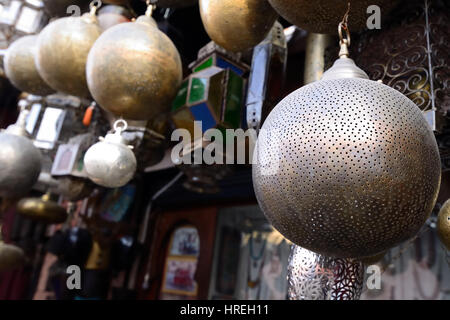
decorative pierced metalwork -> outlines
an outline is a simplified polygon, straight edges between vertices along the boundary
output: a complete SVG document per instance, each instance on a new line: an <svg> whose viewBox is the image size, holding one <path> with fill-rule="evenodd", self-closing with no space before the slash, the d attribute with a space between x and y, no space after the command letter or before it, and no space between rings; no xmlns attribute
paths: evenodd
<svg viewBox="0 0 450 320"><path fill-rule="evenodd" d="M363 286L364 274L364 267L362 262L350 259L338 259L326 257L295 245L293 245L289 260L288 271L288 291L289 299L294 300L358 300L361 294Z"/></svg>
<svg viewBox="0 0 450 320"><path fill-rule="evenodd" d="M397 91L376 82L365 79L351 78L316 81L295 91L278 104L267 118L261 130L254 154L253 169L253 179L256 195L262 209L275 228L293 243L327 256L353 258L370 256L381 252L414 236L420 229L430 214L435 202L440 183L440 161L434 136L417 107Z"/></svg>
<svg viewBox="0 0 450 320"><path fill-rule="evenodd" d="M393 14L392 23L383 25L381 30L377 31L371 30L360 37L355 60L360 67L367 72L372 80L381 80L386 84L401 92L411 99L424 113L435 130L439 130L439 124L434 111L439 111L443 114L447 113L450 108L450 68L448 64L450 56L449 38L450 32L450 9L448 1L436 0L414 0L405 2Z"/></svg>

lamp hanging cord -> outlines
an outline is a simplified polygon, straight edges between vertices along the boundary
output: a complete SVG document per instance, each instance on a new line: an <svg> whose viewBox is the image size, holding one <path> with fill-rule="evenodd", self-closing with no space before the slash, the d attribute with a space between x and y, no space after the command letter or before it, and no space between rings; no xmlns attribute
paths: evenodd
<svg viewBox="0 0 450 320"><path fill-rule="evenodd" d="M350 32L348 25L348 21L350 10L350 1L348 4L348 8L341 21L338 26L338 31L340 42L340 44L341 48L339 53L339 57L344 57L342 56L348 57L349 55L348 47L349 47L351 43L351 39ZM343 34L342 29L344 29L346 34L345 35L345 39Z"/></svg>

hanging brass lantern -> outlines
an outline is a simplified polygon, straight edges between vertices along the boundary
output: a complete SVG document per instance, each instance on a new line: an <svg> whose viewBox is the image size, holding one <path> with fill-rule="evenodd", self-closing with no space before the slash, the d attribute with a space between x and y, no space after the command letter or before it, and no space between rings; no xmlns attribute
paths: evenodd
<svg viewBox="0 0 450 320"><path fill-rule="evenodd" d="M250 49L262 41L270 31L278 16L277 14L266 0L231 0L227 1L219 0L199 0L200 11L203 24L210 38L219 45L228 50L234 52L241 52Z"/></svg>
<svg viewBox="0 0 450 320"><path fill-rule="evenodd" d="M20 38L11 44L8 49L4 58L4 67L6 75L13 85L22 91L36 95L45 96L55 91L44 82L44 81L39 74L36 68L34 57L35 57L37 36L33 35L29 35Z"/></svg>
<svg viewBox="0 0 450 320"><path fill-rule="evenodd" d="M339 259L326 257L292 244L291 254L289 258L288 273L288 294L290 300L358 300L362 292L364 281L364 268L363 263L357 260L349 259Z"/></svg>
<svg viewBox="0 0 450 320"><path fill-rule="evenodd" d="M450 200L447 200L444 204L440 210L438 217L437 226L437 231L439 238L448 250L450 250Z"/></svg>
<svg viewBox="0 0 450 320"><path fill-rule="evenodd" d="M90 147L87 151L84 158L84 163L86 171L90 179L95 183L102 186L110 188L116 188L126 185L132 178L136 170L137 163L134 154L131 150L130 146L126 145L126 141L122 136L122 132L126 130L128 124L123 120L118 120L114 125L115 133L108 134L97 143Z"/></svg>
<svg viewBox="0 0 450 320"><path fill-rule="evenodd" d="M65 222L67 218L67 213L66 209L59 205L55 202L50 199L50 194L46 193L40 198L26 198L19 201L17 205L17 212L21 215L29 218L33 220L44 222L50 224L57 224Z"/></svg>
<svg viewBox="0 0 450 320"><path fill-rule="evenodd" d="M44 80L54 89L66 94L82 97L88 97L90 96L86 81L86 61L88 53L95 41L101 35L101 30L98 24L95 14L95 6L90 13L86 13L80 17L67 17L58 19L52 22L45 27L38 36L37 45L36 65L39 73Z"/></svg>
<svg viewBox="0 0 450 320"><path fill-rule="evenodd" d="M151 17L151 8L146 15L138 18L135 22L119 24L105 31L96 42L89 53L86 71L89 90L98 104L115 115L126 119L143 120L149 120L169 110L172 101L176 94L182 78L182 68L180 55L171 40L156 27L156 23Z"/></svg>
<svg viewBox="0 0 450 320"><path fill-rule="evenodd" d="M367 75L348 57L349 33L346 40L342 37L340 24L341 44L340 57L321 79L296 90L279 103L269 115L260 132L253 158L253 178L256 196L262 209L275 228L293 243L326 256L348 258L357 258L371 256L382 252L414 236L429 217L436 200L441 178L440 158L435 138L420 110L413 102L396 90L381 83L369 80Z"/></svg>
<svg viewBox="0 0 450 320"><path fill-rule="evenodd" d="M33 144L25 128L25 122L28 110L22 110L15 125L10 125L7 129L0 133L0 197L13 198L22 196L29 192L38 179L41 169L41 153Z"/></svg>
<svg viewBox="0 0 450 320"><path fill-rule="evenodd" d="M336 26L341 20L343 15L348 10L348 3L351 3L351 15L349 19L349 26L355 31L360 30L365 28L370 15L366 12L370 5L375 5L381 8L381 17L385 17L394 6L399 2L395 0L350 0L346 1L340 0L268 0L274 9L284 18L291 23L301 28L310 32L316 33L335 34Z"/></svg>

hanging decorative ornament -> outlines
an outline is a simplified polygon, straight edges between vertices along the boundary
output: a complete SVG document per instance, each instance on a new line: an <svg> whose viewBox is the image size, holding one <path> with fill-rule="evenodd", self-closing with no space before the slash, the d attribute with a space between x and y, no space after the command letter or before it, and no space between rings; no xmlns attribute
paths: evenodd
<svg viewBox="0 0 450 320"><path fill-rule="evenodd" d="M124 7L116 5L108 5L101 8L98 12L98 17L97 17L99 25L102 31L104 31L109 28L113 26L121 23L130 22L132 17L132 15L129 10Z"/></svg>
<svg viewBox="0 0 450 320"><path fill-rule="evenodd" d="M67 213L66 209L59 205L55 202L50 199L50 193L46 193L40 198L26 198L19 201L17 205L17 211L20 215L24 216L33 220L40 221L49 224L59 224L65 222L67 218Z"/></svg>
<svg viewBox="0 0 450 320"><path fill-rule="evenodd" d="M362 291L364 280L364 267L362 262L350 259L331 258L320 255L296 245L292 245L291 254L289 258L288 271L288 294L290 300L359 300Z"/></svg>
<svg viewBox="0 0 450 320"><path fill-rule="evenodd" d="M383 16L387 16L388 12L397 5L398 0L350 0L346 1L338 0L317 0L313 1L307 0L268 0L274 9L284 18L291 23L301 28L310 32L317 33L334 34L336 26L339 22L346 11L349 2L352 8L352 15L349 20L349 24L356 32L366 27L369 16L367 12L368 8L374 5L379 7Z"/></svg>
<svg viewBox="0 0 450 320"><path fill-rule="evenodd" d="M11 44L6 52L4 59L4 69L7 77L15 87L22 91L36 95L45 96L54 92L44 81L39 74L36 68L35 59L37 35L30 35L28 36L23 36Z"/></svg>
<svg viewBox="0 0 450 320"><path fill-rule="evenodd" d="M0 197L13 198L22 196L29 192L38 179L41 168L41 153L33 144L33 142L29 139L29 135L25 129L26 118L28 114L28 110L23 109L19 115L16 124L11 125L5 130L0 133Z"/></svg>
<svg viewBox="0 0 450 320"><path fill-rule="evenodd" d="M367 75L347 56L350 36L345 18L339 27L341 49L340 57L321 79L294 91L276 106L264 123L256 145L253 162L253 178L256 196L263 211L276 229L295 244L329 257L360 258L378 254L414 236L429 217L437 197L441 174L439 153L434 135L420 111L414 103L396 90L381 83L369 80ZM347 39L342 34L343 27L347 32Z"/></svg>
<svg viewBox="0 0 450 320"><path fill-rule="evenodd" d="M199 0L157 0L155 4L159 7L168 8L178 8L191 6L195 5L198 1Z"/></svg>
<svg viewBox="0 0 450 320"><path fill-rule="evenodd" d="M89 89L96 102L103 108L120 117L137 120L149 120L169 110L172 101L176 94L182 78L182 68L180 56L175 46L169 38L157 28L156 23L151 17L154 6L149 5L146 15L139 17L135 22L119 24L105 31L95 43L88 57L86 72Z"/></svg>
<svg viewBox="0 0 450 320"><path fill-rule="evenodd" d="M212 40L227 50L234 52L240 52L250 49L265 39L275 22L278 16L277 14L266 0L231 0L227 1L219 0L199 0L200 12L204 27Z"/></svg>
<svg viewBox="0 0 450 320"><path fill-rule="evenodd" d="M97 38L102 34L95 15L97 7L94 0L90 5L91 9L90 13L86 13L80 17L67 17L58 19L52 22L45 27L38 36L37 45L36 65L39 73L44 80L55 90L71 95L82 97L89 97L89 92L86 81L86 62L89 51Z"/></svg>
<svg viewBox="0 0 450 320"><path fill-rule="evenodd" d="M438 215L437 228L438 237L448 250L450 250L450 200L447 200L442 207Z"/></svg>
<svg viewBox="0 0 450 320"><path fill-rule="evenodd" d="M126 185L132 178L136 170L137 162L134 154L131 150L131 146L127 146L125 140L122 136L122 132L127 129L127 123L123 120L117 120L114 125L114 133L108 133L105 138L100 138L101 141L90 147L85 154L84 161L85 168L90 179L95 183L102 186L110 188L116 188Z"/></svg>

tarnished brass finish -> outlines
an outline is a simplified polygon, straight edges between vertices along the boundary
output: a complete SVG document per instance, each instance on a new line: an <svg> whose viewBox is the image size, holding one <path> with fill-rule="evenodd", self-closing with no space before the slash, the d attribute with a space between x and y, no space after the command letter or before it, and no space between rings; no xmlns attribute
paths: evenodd
<svg viewBox="0 0 450 320"><path fill-rule="evenodd" d="M340 53L341 58L323 75L322 79L300 88L289 95L276 106L267 118L259 135L253 159L253 181L258 202L269 220L279 232L294 243L325 256L347 258L359 258L376 255L416 235L429 216L434 206L440 186L441 166L438 148L434 135L421 112L413 102L396 90L381 83L369 80L347 55L348 51L343 40Z"/></svg>
<svg viewBox="0 0 450 320"><path fill-rule="evenodd" d="M305 56L304 85L320 80L324 72L325 64L325 51L328 46L332 43L332 36L324 34L310 33L307 38Z"/></svg>
<svg viewBox="0 0 450 320"><path fill-rule="evenodd" d="M199 0L159 0L155 3L158 7L169 8L175 8L186 7L195 5L198 1Z"/></svg>
<svg viewBox="0 0 450 320"><path fill-rule="evenodd" d="M158 30L155 22L151 17L141 16L134 22L117 25L105 31L96 42L89 53L86 70L88 86L92 95L99 105L117 116L121 116L126 119L145 120L151 119L162 113L167 112L176 94L182 78L182 68L180 56L172 41L163 33Z"/></svg>
<svg viewBox="0 0 450 320"><path fill-rule="evenodd" d="M82 97L88 97L90 96L86 81L86 62L89 51L97 38L101 35L101 30L95 16L88 13L80 17L69 17L57 19L45 27L38 36L36 63L38 71L42 78L55 90L71 95Z"/></svg>
<svg viewBox="0 0 450 320"><path fill-rule="evenodd" d="M448 250L450 250L450 200L447 200L442 207L439 213L438 217L437 226L437 230L439 238Z"/></svg>
<svg viewBox="0 0 450 320"><path fill-rule="evenodd" d="M284 18L288 21L307 31L317 33L335 34L337 26L348 8L348 2L352 3L349 18L349 27L354 31L360 30L366 27L367 20L369 16L367 13L367 8L372 5L376 5L380 7L382 17L386 16L391 9L399 2L395 0L349 0L347 1L341 0L268 0L274 9Z"/></svg>
<svg viewBox="0 0 450 320"><path fill-rule="evenodd" d="M22 249L16 246L4 243L1 239L0 241L0 272L7 271L11 270L20 266L25 262L25 257L24 253Z"/></svg>
<svg viewBox="0 0 450 320"><path fill-rule="evenodd" d="M103 7L98 11L98 15L97 17L100 28L104 31L109 28L120 23L130 22L132 17L130 11L125 8L121 6L115 5L108 5Z"/></svg>
<svg viewBox="0 0 450 320"><path fill-rule="evenodd" d="M55 202L50 199L50 194L46 194L39 198L26 198L19 201L17 205L17 212L22 215L31 219L51 224L55 224L62 223L67 220L67 211L62 207Z"/></svg>
<svg viewBox="0 0 450 320"><path fill-rule="evenodd" d="M278 16L277 14L266 0L231 0L227 1L219 0L199 0L200 11L203 24L208 34L213 41L227 50L234 52L240 52L252 48L263 40L269 32L274 24Z"/></svg>
<svg viewBox="0 0 450 320"><path fill-rule="evenodd" d="M13 85L22 91L41 96L45 96L55 91L46 84L37 71L34 58L35 57L37 36L33 35L29 35L20 38L11 44L8 49L4 58L4 67L6 75Z"/></svg>

